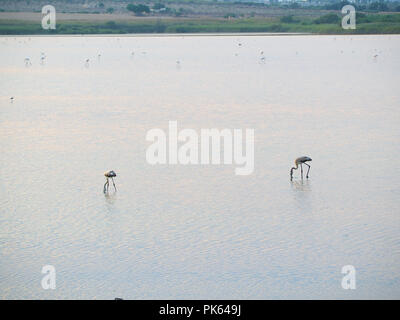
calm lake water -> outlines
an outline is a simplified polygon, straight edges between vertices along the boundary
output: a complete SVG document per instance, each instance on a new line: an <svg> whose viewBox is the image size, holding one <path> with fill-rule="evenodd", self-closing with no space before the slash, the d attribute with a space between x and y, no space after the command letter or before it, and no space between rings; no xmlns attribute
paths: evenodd
<svg viewBox="0 0 400 320"><path fill-rule="evenodd" d="M224 299L337 298L341 299L400 298L400 147L400 36L232 36L117 37L0 37L0 298L5 299L185 299ZM151 165L146 162L146 132L154 127L167 130L170 119L178 121L178 129L225 128L253 128L255 132L255 171L249 176L235 176L234 165ZM289 180L289 171L295 158L304 155L312 157L310 179L302 181L296 171L294 181ZM56 269L56 290L44 290L41 286L43 265L53 265ZM353 265L356 270L356 290L344 290L341 285L344 265ZM103 194L104 170L117 171L117 193ZM25 66L27 56L32 64ZM46 57L41 65L42 51Z"/></svg>

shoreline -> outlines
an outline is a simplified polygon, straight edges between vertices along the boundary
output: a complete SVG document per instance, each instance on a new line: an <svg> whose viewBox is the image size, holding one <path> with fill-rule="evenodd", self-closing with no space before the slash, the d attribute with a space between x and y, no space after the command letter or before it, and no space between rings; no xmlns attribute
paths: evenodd
<svg viewBox="0 0 400 320"><path fill-rule="evenodd" d="M0 34L0 38L15 38L38 37L69 37L73 38L82 37L124 37L128 38L135 37L152 37L156 38L181 37L232 37L236 36L253 37L273 37L282 36L286 37L295 36L349 36L353 37L358 36L400 36L400 34L384 34L380 33L360 34L343 34L299 33L258 33L253 33L172 33L168 34L162 33L142 33L120 34L50 34L46 35L40 34L18 34L14 35L10 34L5 34L7 35Z"/></svg>
<svg viewBox="0 0 400 320"><path fill-rule="evenodd" d="M229 19L206 17L137 17L125 14L120 15L76 14L65 14L64 19L60 18L60 14L56 16L56 30L46 30L42 28L42 15L38 13L29 13L29 17L25 19L25 13L21 13L18 19L10 19L9 12L1 12L0 17L0 35L100 35L156 35L160 36L183 35L220 35L239 34L246 35L250 34L269 35L297 35L320 34L324 35L365 34L400 34L400 14L361 14L357 19L356 29L343 29L341 25L341 16L333 13L316 18L297 16L290 16L259 18L241 18ZM35 15L35 20L29 20Z"/></svg>
<svg viewBox="0 0 400 320"><path fill-rule="evenodd" d="M18 35L6 34L7 35L0 34L0 37L39 37L205 37L242 36L295 36L318 35L322 35L324 34L301 33L278 33L265 33L261 32L259 33L255 32L253 33L141 33L119 34L16 34Z"/></svg>

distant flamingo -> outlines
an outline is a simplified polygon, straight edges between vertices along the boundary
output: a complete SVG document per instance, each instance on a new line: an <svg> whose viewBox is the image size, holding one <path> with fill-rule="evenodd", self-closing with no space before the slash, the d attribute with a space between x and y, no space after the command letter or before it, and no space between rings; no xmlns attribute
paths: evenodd
<svg viewBox="0 0 400 320"><path fill-rule="evenodd" d="M25 65L26 67L27 65L27 67L32 65L31 60L30 62L30 58L26 58L24 59Z"/></svg>
<svg viewBox="0 0 400 320"><path fill-rule="evenodd" d="M112 180L115 191L117 191L113 178L117 176L115 172L112 170L104 173L104 175L106 178L106 184L105 182L103 191L104 193L108 192L109 182L109 177Z"/></svg>
<svg viewBox="0 0 400 320"><path fill-rule="evenodd" d="M296 159L295 162L296 167L292 167L290 173L291 181L293 177L293 170L297 170L300 163L301 171L301 177L303 180L303 171L302 164L304 164L308 166L308 170L306 176L306 178L309 178L308 174L309 174L310 169L310 165L309 165L305 162L310 161L312 161L312 159L306 156L304 156Z"/></svg>
<svg viewBox="0 0 400 320"><path fill-rule="evenodd" d="M262 63L266 61L265 60L264 51L261 51L260 54L260 60Z"/></svg>

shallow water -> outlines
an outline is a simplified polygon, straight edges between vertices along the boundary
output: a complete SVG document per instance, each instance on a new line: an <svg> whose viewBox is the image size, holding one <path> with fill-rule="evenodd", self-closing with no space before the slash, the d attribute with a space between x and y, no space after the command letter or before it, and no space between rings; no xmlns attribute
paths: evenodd
<svg viewBox="0 0 400 320"><path fill-rule="evenodd" d="M114 299L206 299L338 298L343 299L400 298L400 216L399 211L400 169L398 165L400 129L400 36L234 36L192 37L0 37L0 198L0 297L4 299ZM255 128L255 170L251 176L235 176L234 165L149 165L146 161L146 132L153 128L167 129L169 120L177 120L179 128ZM292 183L289 179L289 170L295 158L302 155L313 157L309 179L301 180L297 171ZM44 264L56 267L56 290L43 290L40 283ZM356 269L356 290L343 290L341 268L352 264ZM117 193L103 194L104 170L117 171ZM31 58L32 66L25 66L25 57ZM260 61L260 51L264 51L265 61ZM47 56L40 65L41 51Z"/></svg>

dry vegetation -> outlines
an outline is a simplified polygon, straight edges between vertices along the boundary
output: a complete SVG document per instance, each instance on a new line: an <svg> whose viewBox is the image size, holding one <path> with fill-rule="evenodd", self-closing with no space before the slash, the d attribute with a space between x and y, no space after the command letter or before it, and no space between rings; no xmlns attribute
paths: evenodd
<svg viewBox="0 0 400 320"><path fill-rule="evenodd" d="M233 32L301 32L337 34L342 33L400 33L400 13L389 13L367 12L357 17L357 30L342 30L340 21L341 13L339 9L326 10L322 7L306 7L290 8L297 5L272 5L224 3L178 0L174 1L162 0L167 9L161 11L153 10L149 13L137 15L127 9L127 5L133 1L103 0L98 1L70 0L51 1L57 11L57 29L49 31L41 29L41 8L49 1L35 0L0 0L0 34L92 34L161 33ZM152 9L157 1L149 1L141 0L134 3L145 3ZM328 16L329 19L320 19Z"/></svg>

